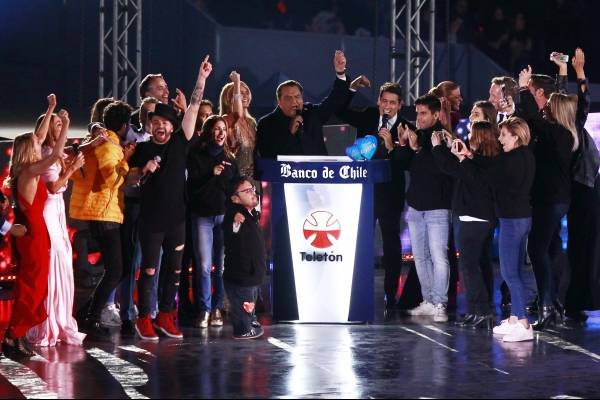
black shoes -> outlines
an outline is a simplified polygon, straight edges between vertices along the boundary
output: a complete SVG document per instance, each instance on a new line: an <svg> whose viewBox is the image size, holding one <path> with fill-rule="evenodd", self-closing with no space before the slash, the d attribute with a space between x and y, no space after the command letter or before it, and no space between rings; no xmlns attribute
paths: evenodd
<svg viewBox="0 0 600 400"><path fill-rule="evenodd" d="M250 331L240 335L233 335L233 339L239 340L243 340L256 339L260 337L264 334L264 332L262 328L251 328Z"/></svg>
<svg viewBox="0 0 600 400"><path fill-rule="evenodd" d="M469 327L476 329L485 329L489 331L492 331L495 323L495 319L494 315L488 314L482 315L475 315L471 322L470 321Z"/></svg>
<svg viewBox="0 0 600 400"><path fill-rule="evenodd" d="M123 322L122 320L121 331L121 335L125 337L134 337L136 332L135 329L135 323L130 320L124 320Z"/></svg>
<svg viewBox="0 0 600 400"><path fill-rule="evenodd" d="M95 320L91 319L87 319L83 325L82 330L87 336L87 339L98 340L108 340L111 338L111 334L110 330L102 326L100 321Z"/></svg>
<svg viewBox="0 0 600 400"><path fill-rule="evenodd" d="M462 319L457 321L456 325L463 328L482 329L492 330L495 322L495 317L491 314L466 314Z"/></svg>
<svg viewBox="0 0 600 400"><path fill-rule="evenodd" d="M21 338L15 339L7 337L6 336L2 344L2 350L5 355L9 358L16 359L29 358L34 356L35 352L29 348L25 338Z"/></svg>
<svg viewBox="0 0 600 400"><path fill-rule="evenodd" d="M464 327L468 326L475 317L475 314L466 314L460 319L456 320L455 325L462 327Z"/></svg>
<svg viewBox="0 0 600 400"><path fill-rule="evenodd" d="M543 306L538 313L538 320L533 325L533 329L537 331L541 331L545 330L550 327L563 324L563 321L560 314L554 306Z"/></svg>

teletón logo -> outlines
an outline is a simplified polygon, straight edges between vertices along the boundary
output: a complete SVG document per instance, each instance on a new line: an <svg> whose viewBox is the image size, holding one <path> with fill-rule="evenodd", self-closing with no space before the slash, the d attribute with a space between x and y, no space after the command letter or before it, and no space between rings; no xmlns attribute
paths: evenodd
<svg viewBox="0 0 600 400"><path fill-rule="evenodd" d="M305 238L314 248L323 249L331 247L339 238L341 233L341 229L339 221L330 211L314 211L305 219L303 227L303 233Z"/></svg>

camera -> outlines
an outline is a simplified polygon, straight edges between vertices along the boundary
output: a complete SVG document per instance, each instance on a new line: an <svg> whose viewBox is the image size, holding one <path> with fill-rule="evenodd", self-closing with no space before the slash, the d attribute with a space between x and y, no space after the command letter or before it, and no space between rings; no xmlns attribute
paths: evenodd
<svg viewBox="0 0 600 400"><path fill-rule="evenodd" d="M569 56L565 54L559 53L554 53L554 52L550 54L550 61L554 61L555 60L562 62L568 62L569 58Z"/></svg>

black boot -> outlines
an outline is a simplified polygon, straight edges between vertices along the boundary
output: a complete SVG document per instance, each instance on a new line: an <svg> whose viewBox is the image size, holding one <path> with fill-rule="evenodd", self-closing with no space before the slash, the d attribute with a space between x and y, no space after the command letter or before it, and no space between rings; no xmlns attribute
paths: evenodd
<svg viewBox="0 0 600 400"><path fill-rule="evenodd" d="M111 336L110 330L106 328L101 325L100 321L91 318L87 318L83 326L82 332L87 333L87 339L93 340L97 340L101 341L110 340Z"/></svg>
<svg viewBox="0 0 600 400"><path fill-rule="evenodd" d="M481 315L475 315L469 326L474 329L485 329L489 331L493 329L495 321L494 315L490 314L485 314Z"/></svg>
<svg viewBox="0 0 600 400"><path fill-rule="evenodd" d="M462 318L458 319L455 321L455 325L462 327L464 327L469 326L471 322L477 316L474 314L465 314Z"/></svg>
<svg viewBox="0 0 600 400"><path fill-rule="evenodd" d="M545 330L550 327L554 327L558 322L560 325L560 318L554 306L543 306L538 312L538 318L537 322L533 324L533 329L537 331L541 331Z"/></svg>
<svg viewBox="0 0 600 400"><path fill-rule="evenodd" d="M23 337L15 339L6 336L2 344L2 348L3 352L7 357L15 359L29 358L35 355L34 351L30 349L27 343Z"/></svg>

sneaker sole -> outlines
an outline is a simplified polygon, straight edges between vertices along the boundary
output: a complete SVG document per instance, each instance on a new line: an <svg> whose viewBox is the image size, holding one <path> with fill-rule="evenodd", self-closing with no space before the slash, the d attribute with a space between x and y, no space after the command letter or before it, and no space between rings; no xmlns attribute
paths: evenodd
<svg viewBox="0 0 600 400"><path fill-rule="evenodd" d="M137 326L135 328L136 335L142 340L155 341L159 341L159 337L158 336L152 337L146 337L141 334Z"/></svg>
<svg viewBox="0 0 600 400"><path fill-rule="evenodd" d="M503 342L512 343L527 341L531 341L535 338L534 337L520 338L514 338L516 339L510 338L508 335L503 337Z"/></svg>
<svg viewBox="0 0 600 400"><path fill-rule="evenodd" d="M258 334L250 337L239 337L233 336L233 339L236 340L250 340L259 338L264 335L264 331L262 331Z"/></svg>
<svg viewBox="0 0 600 400"><path fill-rule="evenodd" d="M165 335L171 338L181 339L183 338L183 334L175 335L177 334L169 333L168 331L161 327L157 327L159 331L163 333Z"/></svg>
<svg viewBox="0 0 600 400"><path fill-rule="evenodd" d="M221 327L223 326L223 322L217 323L212 323L211 321L210 326L213 327Z"/></svg>

